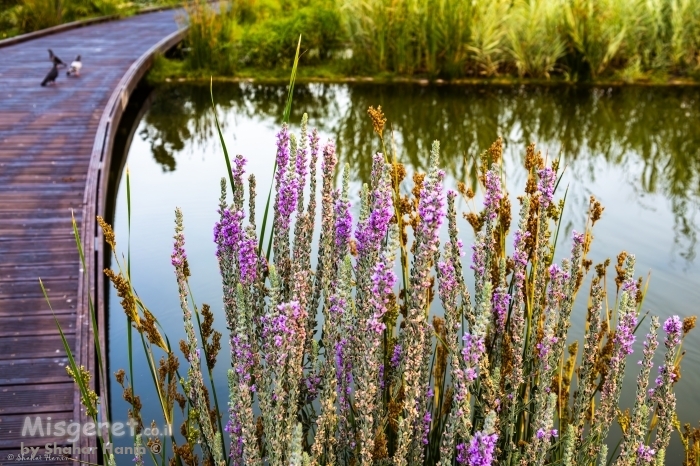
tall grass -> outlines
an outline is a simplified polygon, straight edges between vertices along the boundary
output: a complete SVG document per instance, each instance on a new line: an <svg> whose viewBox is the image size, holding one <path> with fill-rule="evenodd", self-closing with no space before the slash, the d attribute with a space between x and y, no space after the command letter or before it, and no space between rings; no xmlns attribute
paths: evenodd
<svg viewBox="0 0 700 466"><path fill-rule="evenodd" d="M206 70L220 74L232 74L236 68L237 51L235 41L236 24L235 13L230 4L223 2L217 5L208 3L202 0L198 0L187 8L187 21L189 25L187 44L189 51L186 57L188 66L194 70Z"/></svg>
<svg viewBox="0 0 700 466"><path fill-rule="evenodd" d="M357 63L369 71L388 71L407 74L419 73L446 76L490 75L516 73L521 76L548 77L553 73L576 78L609 76L636 68L645 75L661 72L676 74L692 74L698 70L700 44L698 2L683 0L656 0L651 2L635 0L519 0L511 2L478 0L437 0L426 2L411 0L346 0L349 29Z"/></svg>
<svg viewBox="0 0 700 466"><path fill-rule="evenodd" d="M442 78L514 76L542 79L555 78L571 80L602 79L625 79L644 80L666 77L695 77L700 69L700 3L694 0L347 0L338 3L327 0L269 0L254 2L234 2L235 15L222 15L220 19L194 16L191 37L194 68L206 66L221 74L232 74L236 66L226 66L219 71L217 62L232 59L239 67L268 68L286 66L285 58L293 52L299 34L304 35L307 52L301 57L304 64L334 64L337 73L360 74L388 74ZM237 29L235 34L218 34L219 29ZM201 35L204 25L209 30L207 38Z"/></svg>
<svg viewBox="0 0 700 466"><path fill-rule="evenodd" d="M179 0L139 0L135 1L121 0L20 0L16 1L8 1L0 3L0 32L4 34L26 33L78 20L101 16L122 15L129 14L139 7L154 5L168 5L177 4Z"/></svg>
<svg viewBox="0 0 700 466"><path fill-rule="evenodd" d="M343 29L339 10L333 0L292 0L286 1L250 1L222 3L219 12L201 0L188 9L189 32L186 41L186 63L189 69L220 75L233 75L240 67L253 65L262 68L287 66L288 57L294 55L299 35L303 35L307 49L301 60L308 64L328 60L344 41Z"/></svg>
<svg viewBox="0 0 700 466"><path fill-rule="evenodd" d="M27 32L50 27L60 24L94 16L105 16L117 14L121 11L121 7L125 2L118 0L23 0L14 7L11 13L14 23L20 32Z"/></svg>

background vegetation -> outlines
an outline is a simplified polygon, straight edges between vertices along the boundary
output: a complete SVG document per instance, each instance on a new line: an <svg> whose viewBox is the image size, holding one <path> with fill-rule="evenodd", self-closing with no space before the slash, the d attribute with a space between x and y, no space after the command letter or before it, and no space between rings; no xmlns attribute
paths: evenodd
<svg viewBox="0 0 700 466"><path fill-rule="evenodd" d="M147 6L177 4L178 0L22 0L0 0L0 39L5 38L78 20L111 15L127 15Z"/></svg>
<svg viewBox="0 0 700 466"><path fill-rule="evenodd" d="M569 81L606 80L644 81L674 78L695 79L700 68L700 2L693 0L347 0L336 2L325 0L239 0L216 19L210 14L201 14L201 7L194 7L190 22L193 29L185 51L189 50L186 69L169 70L171 74L231 75L263 77L277 74L270 69L289 67L299 34L303 35L303 48L307 51L300 59L308 74L319 76L362 75L379 77L404 76L447 79L510 76L522 78L565 80Z"/></svg>

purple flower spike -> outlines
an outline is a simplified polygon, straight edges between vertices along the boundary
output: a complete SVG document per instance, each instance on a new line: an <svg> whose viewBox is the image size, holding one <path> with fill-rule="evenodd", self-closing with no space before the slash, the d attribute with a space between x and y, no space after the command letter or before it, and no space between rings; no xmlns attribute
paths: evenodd
<svg viewBox="0 0 700 466"><path fill-rule="evenodd" d="M556 178L554 171L550 168L545 168L538 171L538 190L541 194L541 203L542 209L548 208L552 201L553 197Z"/></svg>
<svg viewBox="0 0 700 466"><path fill-rule="evenodd" d="M355 236L357 243L358 257L365 257L380 250L381 244L387 234L389 223L394 213L391 189L383 183L380 182L378 187L372 194L373 201L371 213L367 219L362 221L358 226ZM383 168L384 160L382 154L376 154L374 158L373 167L373 171L380 172Z"/></svg>
<svg viewBox="0 0 700 466"><path fill-rule="evenodd" d="M650 463L654 460L655 450L647 446L643 444L645 443L640 443L639 447L637 450L637 455L639 460L640 460L641 464L646 464Z"/></svg>
<svg viewBox="0 0 700 466"><path fill-rule="evenodd" d="M393 292L393 286L396 280L396 276L390 266L384 262L380 262L376 264L374 272L372 276L372 294L369 300L369 304L375 311L367 323L367 329L380 336L386 327L382 320L385 314L388 310L389 300L388 295ZM377 345L380 342L376 341Z"/></svg>
<svg viewBox="0 0 700 466"><path fill-rule="evenodd" d="M680 342L682 330L683 327L682 322L678 316L674 315L675 316L670 317L664 322L663 327L664 331L668 334L667 343L667 347L670 342L674 346L678 345Z"/></svg>
<svg viewBox="0 0 700 466"><path fill-rule="evenodd" d="M348 244L352 233L352 216L350 210L350 203L346 202L339 198L334 207L336 220L335 227L335 246L337 251L343 254L347 251Z"/></svg>
<svg viewBox="0 0 700 466"><path fill-rule="evenodd" d="M491 466L494 460L494 453L498 437L496 433L486 435L481 432L476 432L472 438L468 449L467 450L467 464L470 466Z"/></svg>
<svg viewBox="0 0 700 466"><path fill-rule="evenodd" d="M503 333L505 330L505 323L507 318L509 303L510 305L511 297L504 288L499 287L493 295L492 302L492 307L497 328L499 333Z"/></svg>
<svg viewBox="0 0 700 466"><path fill-rule="evenodd" d="M244 168L247 161L241 154L235 156L234 163L233 174L235 186L237 188L243 185L243 177L245 172Z"/></svg>
<svg viewBox="0 0 700 466"><path fill-rule="evenodd" d="M494 170L489 170L486 175L486 182L484 200L484 206L491 221L495 220L497 216L497 213L503 194L501 187L501 181L498 173Z"/></svg>
<svg viewBox="0 0 700 466"><path fill-rule="evenodd" d="M277 135L277 156L276 154L277 171L275 175L276 183L279 190L279 188L285 175L290 156L289 147L289 141L290 139L286 123Z"/></svg>
<svg viewBox="0 0 700 466"><path fill-rule="evenodd" d="M394 347L392 355L390 362L393 369L397 369L399 366L401 362L402 352L401 345L397 343Z"/></svg>

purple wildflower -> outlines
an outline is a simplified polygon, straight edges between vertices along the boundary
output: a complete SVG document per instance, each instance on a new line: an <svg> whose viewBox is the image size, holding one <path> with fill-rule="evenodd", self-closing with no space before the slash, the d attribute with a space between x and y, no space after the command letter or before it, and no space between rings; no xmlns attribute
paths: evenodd
<svg viewBox="0 0 700 466"><path fill-rule="evenodd" d="M541 195L541 206L543 210L548 208L551 203L553 198L555 181L556 181L555 174L551 168L548 167L538 171L538 190Z"/></svg>
<svg viewBox="0 0 700 466"><path fill-rule="evenodd" d="M289 141L290 139L287 126L285 123L277 136L277 153L276 157L277 171L275 175L277 189L279 192L279 188L285 176L286 170L289 160L290 155L289 148Z"/></svg>
<svg viewBox="0 0 700 466"><path fill-rule="evenodd" d="M645 445L641 442L636 452L638 459L638 464L646 464L650 463L654 460L655 450Z"/></svg>
<svg viewBox="0 0 700 466"><path fill-rule="evenodd" d="M384 315L388 310L389 300L388 295L392 293L396 277L391 267L382 260L376 264L374 272L371 278L372 282L372 293L369 300L370 307L374 309L374 313L367 322L367 330L380 335L387 326L382 321Z"/></svg>
<svg viewBox="0 0 700 466"><path fill-rule="evenodd" d="M490 466L494 460L494 452L498 438L498 434L495 433L488 435L481 432L476 432L472 438L469 447L466 452L467 456L467 464L470 466Z"/></svg>
<svg viewBox="0 0 700 466"><path fill-rule="evenodd" d="M486 174L485 192L484 199L484 206L488 216L492 222L496 219L501 199L503 198L503 193L501 187L501 181L498 173L494 170L489 170Z"/></svg>
<svg viewBox="0 0 700 466"><path fill-rule="evenodd" d="M352 216L350 210L350 203L339 198L334 207L335 213L335 247L338 252L344 255L346 253L349 241L352 231Z"/></svg>
<svg viewBox="0 0 700 466"><path fill-rule="evenodd" d="M311 400L315 399L318 393L318 389L321 383L321 377L317 374L311 373L306 377L304 379L304 383L308 392L309 398Z"/></svg>
<svg viewBox="0 0 700 466"><path fill-rule="evenodd" d="M438 231L443 221L444 214L443 210L445 202L442 190L442 184L445 174L443 170L437 170L434 179L428 179L424 181L419 202L418 210L421 221L418 228L418 234L422 235L425 240L430 242L425 246L432 247L434 242L437 242Z"/></svg>
<svg viewBox="0 0 700 466"><path fill-rule="evenodd" d="M303 340L305 337L305 326L306 312L302 310L297 300L278 305L274 314L261 317L262 327L262 335L263 341L272 342L272 345L266 345L265 359L268 364L275 365L283 365L286 359L291 356L292 349L295 339Z"/></svg>
<svg viewBox="0 0 700 466"><path fill-rule="evenodd" d="M485 274L485 260L486 256L482 241L478 241L472 245L472 264L470 267L475 273L475 275L482 276Z"/></svg>
<svg viewBox="0 0 700 466"><path fill-rule="evenodd" d="M390 361L391 367L396 370L399 366L401 362L402 354L402 349L400 344L396 344L393 349L392 356Z"/></svg>
<svg viewBox="0 0 700 466"><path fill-rule="evenodd" d="M503 333L505 330L505 324L508 312L508 307L512 297L509 295L504 287L498 287L492 297L492 307L497 329L499 333Z"/></svg>
<svg viewBox="0 0 700 466"><path fill-rule="evenodd" d="M427 411L424 416L423 419L423 436L422 441L424 445L428 445L429 441L429 434L432 420L432 416L430 411Z"/></svg>
<svg viewBox="0 0 700 466"><path fill-rule="evenodd" d="M467 383L471 383L475 380L477 375L476 370L478 366L480 356L485 352L485 347L483 338L479 337L475 338L472 334L465 334L463 338L464 342L464 346L462 350L462 354L464 361L466 364L466 368L463 375Z"/></svg>
<svg viewBox="0 0 700 466"><path fill-rule="evenodd" d="M461 443L456 446L457 456L456 460L459 465L462 466L466 465L468 460L467 455L467 448L466 444L462 443Z"/></svg>
<svg viewBox="0 0 700 466"><path fill-rule="evenodd" d="M171 257L171 263L175 268L183 267L187 260L186 253L184 247L184 236L181 231L176 233L174 245L173 250Z"/></svg>
<svg viewBox="0 0 700 466"><path fill-rule="evenodd" d="M391 190L381 182L378 187L372 194L373 201L371 213L368 218L360 222L355 233L355 237L357 244L358 257L367 257L371 254L379 251L382 242L386 236L388 229L389 223L394 213ZM383 156L377 153L374 157L373 170L379 170L383 165Z"/></svg>
<svg viewBox="0 0 700 466"><path fill-rule="evenodd" d="M257 241L254 235L248 231L240 241L238 252L238 258L241 280L244 284L251 284L255 281L258 267L258 258L256 250L257 246Z"/></svg>
<svg viewBox="0 0 700 466"><path fill-rule="evenodd" d="M304 140L302 139L300 146L297 150L296 159L296 171L299 183L300 189L303 189L306 183L306 175L308 174L307 159L307 150L305 144L303 144Z"/></svg>
<svg viewBox="0 0 700 466"><path fill-rule="evenodd" d="M634 332L637 322L637 318L635 312L627 312L621 318L615 336L615 342L620 345L621 355L623 358L627 355L631 354L633 351L632 347L635 340Z"/></svg>
<svg viewBox="0 0 700 466"><path fill-rule="evenodd" d="M667 333L669 338L666 339L666 345L668 348L671 343L674 347L680 343L682 328L683 327L682 322L678 316L674 315L675 316L670 317L664 322L663 327L664 331Z"/></svg>
<svg viewBox="0 0 700 466"><path fill-rule="evenodd" d="M291 175L283 179L279 187L279 191L276 200L277 221L281 230L286 231L288 230L291 222L291 217L297 207L299 185L298 180L295 176Z"/></svg>
<svg viewBox="0 0 700 466"><path fill-rule="evenodd" d="M235 156L234 162L233 173L234 185L234 189L242 189L243 185L243 177L245 172L244 168L247 161L241 154Z"/></svg>

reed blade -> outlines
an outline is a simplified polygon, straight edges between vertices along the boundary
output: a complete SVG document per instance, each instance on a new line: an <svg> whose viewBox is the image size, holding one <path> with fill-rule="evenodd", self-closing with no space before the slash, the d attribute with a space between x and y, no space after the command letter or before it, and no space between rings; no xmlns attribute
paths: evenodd
<svg viewBox="0 0 700 466"><path fill-rule="evenodd" d="M296 78L300 52L301 38L300 34L298 42L294 61L291 73L287 99L283 115L283 123L289 123L291 108L293 97L293 90ZM275 160L272 179L268 193L262 224L258 248L258 254L262 254L262 245L263 245L270 205L275 173L277 169L277 160ZM274 230L271 230L266 253L266 258L269 263L272 244L274 234Z"/></svg>
<svg viewBox="0 0 700 466"><path fill-rule="evenodd" d="M215 124L217 131L222 147L227 167L228 174L231 187L233 194L237 188L234 184L234 181L230 159L218 118L213 93L213 78L210 78L210 93L212 108L214 115L215 120Z"/></svg>

